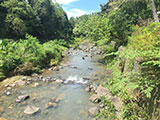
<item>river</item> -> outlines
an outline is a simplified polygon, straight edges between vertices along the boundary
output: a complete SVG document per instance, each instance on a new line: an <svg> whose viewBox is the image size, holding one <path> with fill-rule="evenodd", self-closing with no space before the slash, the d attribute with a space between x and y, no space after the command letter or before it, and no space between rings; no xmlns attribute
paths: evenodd
<svg viewBox="0 0 160 120"><path fill-rule="evenodd" d="M82 49L73 50L75 49L70 49L68 53L69 53L67 57L62 62L58 71L52 71L46 70L42 75L44 78L49 77L56 79L63 80L63 83L58 83L54 81L46 82L40 81L38 82L40 86L34 87L35 81L29 84L22 87L18 87L12 88L12 94L8 96L3 92L6 90L1 90L0 95L0 117L6 118L8 120L92 120L93 118L88 113L88 109L96 105L89 101L90 93L85 91L85 87L89 84L93 83L95 81L102 81L105 77L105 68L103 64L99 62L100 55L96 54L97 49L92 46L86 45L81 45L80 48ZM31 106L35 106L40 108L39 112L33 115L28 115L23 112L29 104ZM46 108L46 104L53 98L58 98L60 99L56 107ZM16 98L21 95L26 95L26 94L30 96L30 98L20 103L15 102ZM91 47L91 50L87 49ZM81 57L84 56L84 59Z"/></svg>

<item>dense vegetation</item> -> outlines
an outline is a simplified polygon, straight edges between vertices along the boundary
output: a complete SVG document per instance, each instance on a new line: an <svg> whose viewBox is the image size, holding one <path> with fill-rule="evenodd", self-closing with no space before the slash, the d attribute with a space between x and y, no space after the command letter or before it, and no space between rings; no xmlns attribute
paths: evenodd
<svg viewBox="0 0 160 120"><path fill-rule="evenodd" d="M40 72L41 69L47 65L54 65L58 64L59 60L62 58L63 54L63 50L68 49L62 45L61 42L64 42L64 40L58 40L51 41L41 44L40 43L38 39L29 35L26 35L26 38L22 40L21 38L19 41L13 42L15 41L1 40L0 43L0 79L2 79L6 77L6 76L10 76L18 74L29 75L34 72Z"/></svg>
<svg viewBox="0 0 160 120"><path fill-rule="evenodd" d="M26 33L30 34L44 41L54 39L63 39L67 40L71 37L72 33L71 25L68 19L66 14L60 5L56 3L53 3L52 0L0 0L0 38L11 38L13 39L24 38Z"/></svg>
<svg viewBox="0 0 160 120"><path fill-rule="evenodd" d="M159 104L160 96L159 92L160 88L160 81L159 77L160 69L160 23L154 23L153 15L151 5L149 0L111 0L106 4L101 6L102 10L101 13L96 13L89 15L84 15L80 17L75 20L75 27L73 31L76 37L81 37L84 39L89 39L94 42L101 47L104 52L104 60L108 67L109 75L104 84L108 88L112 91L112 94L119 97L123 101L123 105L121 113L121 118L117 118L117 119L130 120L140 120L138 119L149 120L153 119L157 120L160 119ZM107 103L109 107L109 110L103 110L100 115L104 119L116 119L116 111L114 110L112 106L108 100L104 100L106 105ZM157 11L160 11L160 0L154 0L156 7Z"/></svg>
<svg viewBox="0 0 160 120"><path fill-rule="evenodd" d="M34 72L40 72L41 69L47 65L52 65L57 64L63 55L62 51L66 49L70 45L72 37L72 32L73 26L69 20L65 12L62 8L58 3L53 3L52 0L0 0L0 81L6 77L18 74L30 74ZM37 37L31 37L35 35Z"/></svg>

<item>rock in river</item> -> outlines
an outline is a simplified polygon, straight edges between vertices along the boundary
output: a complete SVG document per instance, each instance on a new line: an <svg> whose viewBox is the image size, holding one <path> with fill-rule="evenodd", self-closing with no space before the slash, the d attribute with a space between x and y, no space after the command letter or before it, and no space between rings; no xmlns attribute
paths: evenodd
<svg viewBox="0 0 160 120"><path fill-rule="evenodd" d="M46 104L46 107L47 109L53 107L57 107L57 104L55 103L50 102Z"/></svg>
<svg viewBox="0 0 160 120"><path fill-rule="evenodd" d="M88 110L90 116L94 116L93 117L97 115L99 111L97 107L93 107Z"/></svg>
<svg viewBox="0 0 160 120"><path fill-rule="evenodd" d="M21 95L20 97L19 95L16 101L18 103L22 102L30 98L30 96L28 95Z"/></svg>
<svg viewBox="0 0 160 120"><path fill-rule="evenodd" d="M59 83L63 83L63 80L57 79L56 82Z"/></svg>
<svg viewBox="0 0 160 120"><path fill-rule="evenodd" d="M37 87L41 85L38 83L34 83L34 85L32 86Z"/></svg>
<svg viewBox="0 0 160 120"><path fill-rule="evenodd" d="M11 92L8 91L6 94L7 96L11 95Z"/></svg>
<svg viewBox="0 0 160 120"><path fill-rule="evenodd" d="M28 106L24 111L25 114L32 115L40 111L40 108L38 107L32 106Z"/></svg>
<svg viewBox="0 0 160 120"><path fill-rule="evenodd" d="M18 80L20 81L17 81L17 84L20 86L24 86L26 82L22 80Z"/></svg>

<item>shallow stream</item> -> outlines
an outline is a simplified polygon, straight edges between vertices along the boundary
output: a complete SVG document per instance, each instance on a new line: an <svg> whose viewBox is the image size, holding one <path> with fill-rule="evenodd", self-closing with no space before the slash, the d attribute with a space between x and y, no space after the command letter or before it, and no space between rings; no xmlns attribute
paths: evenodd
<svg viewBox="0 0 160 120"><path fill-rule="evenodd" d="M45 77L50 77L63 80L64 82L65 83L47 82L39 82L40 86L36 87L33 87L33 84L25 85L26 86L20 88L16 88L13 93L9 96L8 96L1 91L0 96L0 117L6 118L8 120L91 120L94 118L90 116L89 117L88 110L90 107L97 106L89 101L90 94L84 90L87 84L90 84L90 82L102 80L105 76L105 69L104 65L99 62L98 63L100 55L93 54L96 52L96 49L91 50L93 51L88 52L84 52L84 50L75 50L71 49L68 56L64 61L62 66L59 71L50 71L46 70L42 75ZM34 105L40 108L39 112L33 115L28 115L24 113L25 108L30 105ZM53 98L59 98L61 102L57 103L57 107L50 108L46 109L46 104ZM31 95L29 99L24 101L21 103L17 103L15 102L16 98L20 95L24 95L25 94ZM80 46L84 49L88 48L84 46ZM85 59L81 58L85 55Z"/></svg>

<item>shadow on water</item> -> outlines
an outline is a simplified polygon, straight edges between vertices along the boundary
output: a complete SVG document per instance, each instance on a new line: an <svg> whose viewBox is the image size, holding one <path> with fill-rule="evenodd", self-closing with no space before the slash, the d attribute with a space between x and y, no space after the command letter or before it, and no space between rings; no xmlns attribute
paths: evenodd
<svg viewBox="0 0 160 120"><path fill-rule="evenodd" d="M0 108L3 108L3 111L0 115L5 118L9 120L64 120L89 120L94 119L88 115L88 109L91 107L96 106L96 105L90 102L89 99L89 93L88 93L84 90L85 86L85 84L89 83L96 75L97 79L99 78L103 78L101 77L105 75L105 69L103 65L98 62L98 56L94 55L91 59L90 55L91 53L80 51L82 50L70 50L71 53L65 61L65 66L61 69L58 71L47 71L43 73L43 76L47 77L49 76L53 78L62 79L63 79L65 84L63 84L52 82L47 83L41 82L39 87L33 87L33 84L29 85L24 86L26 87L21 88L17 88L17 89L13 95L7 96L2 94L0 100ZM32 105L36 106L40 108L40 112L37 113L33 115L28 115L24 114L24 110L28 105ZM27 100L21 103L16 103L15 101L18 96L23 94L27 94L30 95L30 99ZM57 107L46 108L46 104L53 98L59 98L60 101L57 103ZM83 58L81 57L85 55L86 55L85 60L81 59ZM85 78L89 77L88 78L90 79L83 79Z"/></svg>

